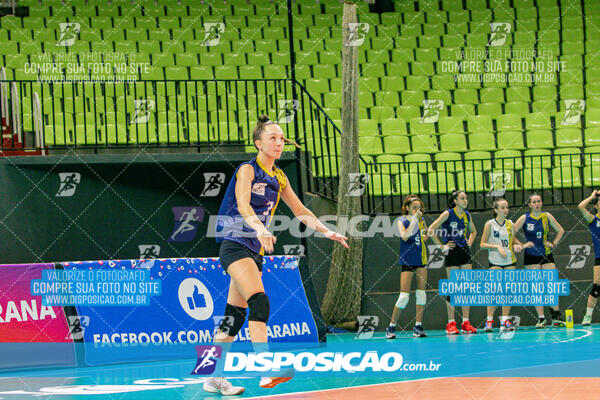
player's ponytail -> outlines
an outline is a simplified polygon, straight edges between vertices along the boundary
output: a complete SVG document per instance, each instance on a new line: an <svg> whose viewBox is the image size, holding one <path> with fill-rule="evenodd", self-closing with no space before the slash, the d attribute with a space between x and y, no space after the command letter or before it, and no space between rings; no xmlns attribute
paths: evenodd
<svg viewBox="0 0 600 400"><path fill-rule="evenodd" d="M455 201L461 193L466 193L462 190L456 190L452 192L448 200L448 208L454 208L455 206Z"/></svg>
<svg viewBox="0 0 600 400"><path fill-rule="evenodd" d="M261 140L261 136L264 130L267 125L275 124L277 123L273 121L265 114L261 114L258 119L256 127L254 128L252 138L254 146L258 149L255 143L257 140ZM284 137L284 142L287 144L293 144L298 148L302 148L298 144L291 140Z"/></svg>

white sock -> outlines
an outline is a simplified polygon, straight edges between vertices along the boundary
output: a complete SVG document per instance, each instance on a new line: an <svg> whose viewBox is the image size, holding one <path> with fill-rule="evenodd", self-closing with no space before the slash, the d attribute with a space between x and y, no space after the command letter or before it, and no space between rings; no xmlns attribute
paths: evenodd
<svg viewBox="0 0 600 400"><path fill-rule="evenodd" d="M466 322L470 321L469 320L469 318L464 318L463 316L463 323Z"/></svg>
<svg viewBox="0 0 600 400"><path fill-rule="evenodd" d="M488 315L487 317L487 321L493 321L493 316Z"/></svg>
<svg viewBox="0 0 600 400"><path fill-rule="evenodd" d="M592 307L587 307L586 310L586 316L592 316L594 308Z"/></svg>
<svg viewBox="0 0 600 400"><path fill-rule="evenodd" d="M395 324L394 323L390 323L389 326L390 327L395 327Z"/></svg>
<svg viewBox="0 0 600 400"><path fill-rule="evenodd" d="M415 326L421 326L422 324L422 323L417 321L415 324Z"/></svg>
<svg viewBox="0 0 600 400"><path fill-rule="evenodd" d="M505 321L509 318L506 316L501 316L501 321L504 325Z"/></svg>
<svg viewBox="0 0 600 400"><path fill-rule="evenodd" d="M455 322L455 320L453 319L449 319L449 323Z"/></svg>

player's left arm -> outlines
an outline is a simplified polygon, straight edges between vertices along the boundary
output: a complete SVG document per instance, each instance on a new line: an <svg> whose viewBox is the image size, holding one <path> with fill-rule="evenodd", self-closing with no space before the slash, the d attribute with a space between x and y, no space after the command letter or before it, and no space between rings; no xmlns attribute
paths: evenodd
<svg viewBox="0 0 600 400"><path fill-rule="evenodd" d="M345 248L349 248L346 242L348 238L326 227L314 214L314 213L304 206L292 188L288 181L281 193L281 198L291 210L298 219L310 228L321 233L327 238L341 243Z"/></svg>
<svg viewBox="0 0 600 400"><path fill-rule="evenodd" d="M472 247L477 235L477 231L475 226L473 222L472 216L469 215L469 230L470 234L467 243L469 247Z"/></svg>
<svg viewBox="0 0 600 400"><path fill-rule="evenodd" d="M556 236L554 240L550 242L549 242L552 247L556 247L561 239L565 232L564 228L560 225L556 219L549 213L547 213L548 218L550 226L556 231Z"/></svg>

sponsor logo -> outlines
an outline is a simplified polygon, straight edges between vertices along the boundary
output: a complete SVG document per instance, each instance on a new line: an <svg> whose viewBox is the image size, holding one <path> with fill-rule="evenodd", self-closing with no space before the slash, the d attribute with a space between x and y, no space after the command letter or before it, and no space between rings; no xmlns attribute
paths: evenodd
<svg viewBox="0 0 600 400"><path fill-rule="evenodd" d="M591 252L591 246L587 245L569 245L570 253L570 259L566 267L566 268L571 269L580 269L584 267L587 259Z"/></svg>
<svg viewBox="0 0 600 400"><path fill-rule="evenodd" d="M60 184L58 192L56 193L56 197L70 197L74 195L77 187L81 181L81 173L63 172L65 173L59 173Z"/></svg>
<svg viewBox="0 0 600 400"><path fill-rule="evenodd" d="M194 240L196 236L198 228L198 223L203 221L204 213L204 209L201 207L173 207L172 210L175 219L173 231L169 239L170 242L188 242Z"/></svg>
<svg viewBox="0 0 600 400"><path fill-rule="evenodd" d="M209 291L201 281L195 278L188 278L181 282L178 291L179 302L184 311L192 318L198 320L207 320L213 314L214 306L212 297Z"/></svg>
<svg viewBox="0 0 600 400"><path fill-rule="evenodd" d="M348 23L348 32L347 39L344 44L346 46L350 46L355 47L360 46L363 44L366 37L370 29L370 25L367 23Z"/></svg>
<svg viewBox="0 0 600 400"><path fill-rule="evenodd" d="M371 339L378 325L378 320L379 322L378 316L357 316L358 324L358 329L357 333L355 337L357 339Z"/></svg>
<svg viewBox="0 0 600 400"><path fill-rule="evenodd" d="M59 23L60 31L60 37L56 45L57 46L71 46L75 43L77 36L80 31L80 23Z"/></svg>
<svg viewBox="0 0 600 400"><path fill-rule="evenodd" d="M225 173L204 173L204 188L200 196L203 197L214 197L219 195L222 186L225 181Z"/></svg>

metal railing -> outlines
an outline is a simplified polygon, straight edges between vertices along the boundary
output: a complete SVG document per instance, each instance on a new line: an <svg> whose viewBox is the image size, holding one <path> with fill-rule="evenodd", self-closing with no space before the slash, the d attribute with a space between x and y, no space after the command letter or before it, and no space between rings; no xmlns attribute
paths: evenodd
<svg viewBox="0 0 600 400"><path fill-rule="evenodd" d="M467 192L469 200L469 209L480 210L490 208L495 197L505 197L511 205L524 205L532 192L539 192L546 205L571 205L579 203L592 189L600 186L600 153L581 153L579 154L554 154L532 155L509 158L497 158L470 160L370 163L366 164L369 180L363 198L363 213L368 214L386 213L397 214L401 213L402 202L407 194L417 194L422 198L429 212L438 212L446 208L449 195L454 190L459 189Z"/></svg>

